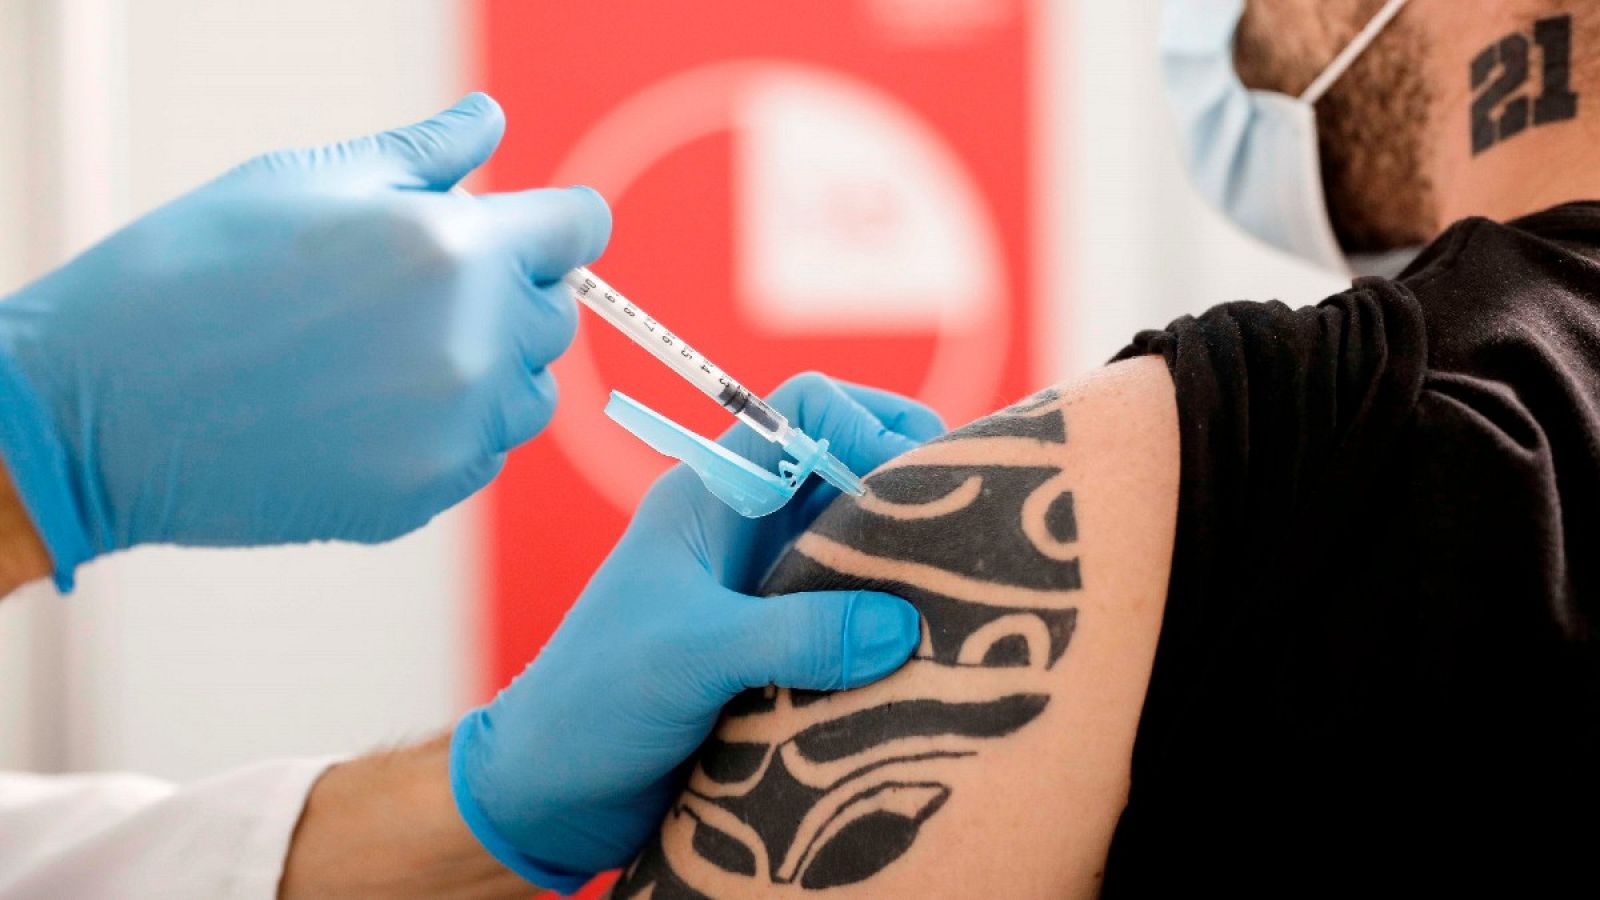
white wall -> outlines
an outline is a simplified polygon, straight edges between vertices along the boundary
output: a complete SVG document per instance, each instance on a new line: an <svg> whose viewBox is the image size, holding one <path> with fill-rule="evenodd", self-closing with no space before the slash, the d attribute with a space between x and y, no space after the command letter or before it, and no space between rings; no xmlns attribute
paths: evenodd
<svg viewBox="0 0 1600 900"><path fill-rule="evenodd" d="M112 68L118 60L116 7L101 0L11 0L0 13L0 49L6 58L6 88L0 92L0 112L8 126L0 140L6 184L0 191L0 219L6 239L0 253L6 284L19 283L46 269L114 223L122 169L115 156L118 103ZM53 766L66 757L68 726L77 712L63 708L74 675L68 638L71 609L55 600L47 586L38 586L18 593L0 613L0 674L0 723L0 764Z"/></svg>
<svg viewBox="0 0 1600 900"><path fill-rule="evenodd" d="M185 779L261 756L355 750L447 727L467 700L473 575L470 512L457 511L417 534L379 549L336 546L246 552L141 550L88 566L73 598L12 598L0 608L0 763L50 769L125 768ZM50 92L15 90L14 66L46 64L7 52L15 42L49 50L53 24L77 6L92 12L63 51L80 70L107 66L105 115L112 132L100 144L103 166L92 152L47 154L33 174L57 185L100 184L108 212L79 218L49 254L0 253L0 290L7 290L121 222L265 149L332 140L426 116L463 92L463 5L432 0L0 0L0 115L35 125L32 134L9 128L0 142L0 240L15 252L30 223L50 219L55 198L39 195L31 206L4 192L16 183L8 157L50 129L39 121ZM66 118L83 133L79 113L98 111L74 105Z"/></svg>
<svg viewBox="0 0 1600 900"><path fill-rule="evenodd" d="M1280 299L1293 306L1312 303L1345 286L1341 281L1275 251L1234 230L1190 189L1180 162L1157 66L1156 30L1161 2L1081 1L1049 4L1060 47L1070 47L1069 91L1059 98L1050 126L1062 163L1068 206L1061 213L1069 288L1077 306L1062 312L1063 365L1072 370L1100 363L1126 344L1135 332L1226 301Z"/></svg>
<svg viewBox="0 0 1600 900"><path fill-rule="evenodd" d="M0 2L0 120L12 124L0 132L0 199L0 287L18 284L28 275L28 248L24 240L27 204L26 189L30 176L23 118L28 108L31 62L27 40L32 30L31 10L22 3ZM47 755L36 743L38 739L27 726L32 717L33 695L37 682L32 640L40 618L34 607L42 600L49 602L41 591L33 590L0 603L0 768L25 766Z"/></svg>
<svg viewBox="0 0 1600 900"><path fill-rule="evenodd" d="M23 252L16 239L21 233L23 198L27 173L25 167L23 129L14 125L0 130L0 171L8 174L0 180L0 285L13 285L23 278ZM30 26L27 7L20 3L0 2L0 112L7 122L14 123L26 105L29 71L29 59L26 49Z"/></svg>
<svg viewBox="0 0 1600 900"><path fill-rule="evenodd" d="M0 765L43 768L129 768L185 779L265 755L352 750L427 732L449 722L467 699L475 538L470 512L457 512L409 539L381 548L326 547L250 552L143 550L89 567L78 595L64 602L43 589L0 603ZM260 150L342 137L424 116L463 91L464 2L413 0L0 0L0 120L21 124L0 133L0 293L64 258L67 250ZM1040 382L1093 366L1121 347L1135 331L1225 300L1243 298L1311 302L1339 286L1336 280L1308 271L1232 232L1191 193L1178 166L1154 63L1155 2L1037 0L1045 12L1039 57L1042 76L1067 86L1042 95L1041 167L1049 184L1038 221L1055 250L1040 276L1051 293L1075 301L1037 337L1045 353ZM92 73L98 65L115 77L58 82L56 68ZM60 37L61 16L86 15L74 42ZM74 91L72 105L54 109L51 97Z"/></svg>

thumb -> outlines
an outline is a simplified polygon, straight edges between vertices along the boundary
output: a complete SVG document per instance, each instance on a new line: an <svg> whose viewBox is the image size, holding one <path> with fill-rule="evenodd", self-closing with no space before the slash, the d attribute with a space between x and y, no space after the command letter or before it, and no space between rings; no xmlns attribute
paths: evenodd
<svg viewBox="0 0 1600 900"><path fill-rule="evenodd" d="M920 615L910 603L892 595L867 591L807 592L763 598L736 596L734 617L738 622L739 638L725 644L741 687L752 688L768 685L814 690L851 689L875 682L899 669L921 641Z"/></svg>
<svg viewBox="0 0 1600 900"><path fill-rule="evenodd" d="M505 129L504 113L496 101L480 91L466 96L451 107L421 122L383 132L351 143L350 156L374 158L397 163L401 172L414 181L413 186L439 191L447 190L487 160L497 147Z"/></svg>

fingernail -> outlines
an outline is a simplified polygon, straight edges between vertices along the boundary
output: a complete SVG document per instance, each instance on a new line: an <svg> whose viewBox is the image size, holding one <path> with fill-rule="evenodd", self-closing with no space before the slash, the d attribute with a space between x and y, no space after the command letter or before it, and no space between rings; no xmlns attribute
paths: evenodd
<svg viewBox="0 0 1600 900"><path fill-rule="evenodd" d="M854 688L877 681L900 668L915 649L921 637L919 612L909 603L892 595L864 591L856 594L851 603L847 627L850 659L846 673L846 688Z"/></svg>

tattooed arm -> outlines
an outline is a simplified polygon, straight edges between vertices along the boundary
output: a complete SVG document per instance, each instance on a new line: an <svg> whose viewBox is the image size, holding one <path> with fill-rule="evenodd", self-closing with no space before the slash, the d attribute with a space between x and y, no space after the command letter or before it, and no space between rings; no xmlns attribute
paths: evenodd
<svg viewBox="0 0 1600 900"><path fill-rule="evenodd" d="M895 461L868 477L868 497L836 502L776 567L766 587L773 592L856 587L893 591L917 604L924 616L924 640L915 657L898 675L866 689L834 695L772 689L749 692L729 708L656 840L618 883L614 897L661 899L810 895L829 888L828 897L945 896L1055 897L1093 894L1127 786L1129 756L1161 620L1175 524L1179 462L1176 413L1170 377L1159 358L1114 365L1081 382L1037 395Z"/></svg>

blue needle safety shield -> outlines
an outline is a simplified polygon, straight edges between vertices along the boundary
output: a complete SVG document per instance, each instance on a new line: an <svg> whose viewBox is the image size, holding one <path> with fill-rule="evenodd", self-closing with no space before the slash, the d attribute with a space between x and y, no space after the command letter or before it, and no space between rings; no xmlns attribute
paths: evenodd
<svg viewBox="0 0 1600 900"><path fill-rule="evenodd" d="M749 460L661 415L621 392L613 391L605 410L607 415L635 436L662 454L677 459L695 471L709 492L746 518L759 518L773 513L784 507L827 455L828 441L819 439L794 459L780 462L778 475L764 469Z"/></svg>

